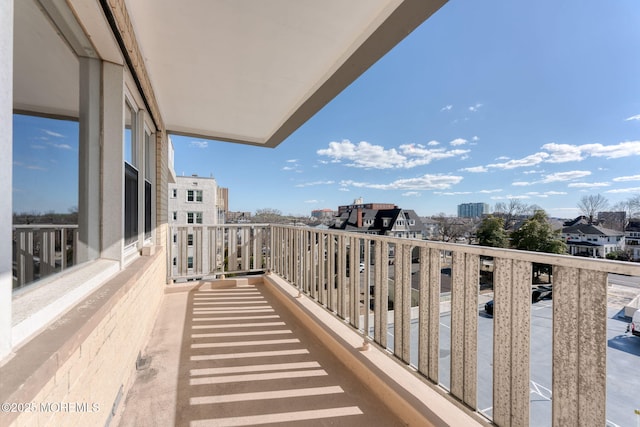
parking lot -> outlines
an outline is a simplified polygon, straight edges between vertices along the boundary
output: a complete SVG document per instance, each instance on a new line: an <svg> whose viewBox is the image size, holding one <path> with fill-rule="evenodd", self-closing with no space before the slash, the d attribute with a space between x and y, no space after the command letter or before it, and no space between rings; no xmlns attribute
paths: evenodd
<svg viewBox="0 0 640 427"><path fill-rule="evenodd" d="M639 416L633 411L640 408L640 338L626 333L627 320L619 317L620 309L611 305L608 311L607 334L607 426L635 426L639 421ZM530 403L530 426L550 426L552 406L551 378L552 364L552 307L553 301L549 299L532 304L531 318ZM478 317L478 409L490 419L492 413L492 394L493 318L485 313L484 302L479 306ZM450 374L450 313L445 311L441 314L440 331L440 350L439 383L448 390ZM418 351L417 350L418 340L417 319L413 319L411 363L417 366ZM389 338L389 347L393 348L393 324L388 328ZM483 302L491 298L490 294L482 296Z"/></svg>

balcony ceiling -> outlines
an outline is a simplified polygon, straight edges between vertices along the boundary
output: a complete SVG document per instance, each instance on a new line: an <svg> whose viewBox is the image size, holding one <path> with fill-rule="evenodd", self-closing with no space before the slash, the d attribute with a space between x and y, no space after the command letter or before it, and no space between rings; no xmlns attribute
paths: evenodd
<svg viewBox="0 0 640 427"><path fill-rule="evenodd" d="M187 2L171 0L125 0L149 77L167 130L172 133L273 147L281 142L439 8L447 0L268 0L194 0ZM30 77L31 82L43 80L52 70L55 76L76 76L68 85L58 82L57 91L43 90L36 85L16 83L16 108L72 115L77 109L77 68L72 61L55 61L55 56L69 50L54 33L45 34L31 10L21 2L16 2L16 15L23 13L23 19L16 18L16 41L41 48L29 58L16 58L16 79L20 81L23 70L42 75ZM98 5L86 6L92 2L69 0L101 57L105 58L104 22L98 26L95 11ZM108 59L115 62L121 61L113 51L105 51ZM34 63L45 66L32 71Z"/></svg>

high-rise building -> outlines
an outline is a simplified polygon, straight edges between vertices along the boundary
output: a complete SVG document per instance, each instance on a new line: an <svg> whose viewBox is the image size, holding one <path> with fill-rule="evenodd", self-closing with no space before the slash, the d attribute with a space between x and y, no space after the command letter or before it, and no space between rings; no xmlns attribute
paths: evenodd
<svg viewBox="0 0 640 427"><path fill-rule="evenodd" d="M488 214L490 209L489 205L486 203L464 203L458 205L457 209L458 213L457 217L464 217L468 218L475 217L481 217L485 214Z"/></svg>

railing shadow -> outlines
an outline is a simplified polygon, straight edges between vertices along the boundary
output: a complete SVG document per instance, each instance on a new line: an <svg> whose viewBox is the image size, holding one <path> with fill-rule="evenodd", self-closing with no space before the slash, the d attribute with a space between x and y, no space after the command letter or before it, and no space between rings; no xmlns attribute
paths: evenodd
<svg viewBox="0 0 640 427"><path fill-rule="evenodd" d="M222 425L340 425L349 426L354 424L369 425L401 425L379 401L372 398L363 387L320 342L311 337L297 321L263 285L237 285L235 280L206 282L190 292L187 300L178 374L175 426Z"/></svg>

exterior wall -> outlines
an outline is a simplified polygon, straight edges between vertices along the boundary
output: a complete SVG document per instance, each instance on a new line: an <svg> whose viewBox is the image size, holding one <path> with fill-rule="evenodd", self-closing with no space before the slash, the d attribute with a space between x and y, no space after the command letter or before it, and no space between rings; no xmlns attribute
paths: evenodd
<svg viewBox="0 0 640 427"><path fill-rule="evenodd" d="M176 179L176 184L169 184L168 198L168 213L169 223L173 225L189 225L187 222L187 212L202 212L202 225L214 225L218 224L218 209L217 198L218 188L215 178L192 177L183 177L181 176ZM202 202L192 201L187 201L187 190L202 191ZM173 220L172 212L177 212L177 220ZM177 190L177 197L173 197L173 190Z"/></svg>
<svg viewBox="0 0 640 427"><path fill-rule="evenodd" d="M2 396L10 402L35 402L39 404L73 403L88 404L89 411L43 411L3 414L2 425L105 425L111 417L111 410L119 396L124 396L134 377L138 355L147 342L161 302L166 274L165 251L159 250L153 256L140 258L94 293L85 299L80 305L60 319L51 329L63 332L66 324L74 326L62 342L56 342L43 333L28 345L46 349L55 346L48 360L30 370L21 387L8 396ZM3 368L3 379L22 370L27 370L31 347L25 345ZM75 322L81 323L75 328Z"/></svg>

